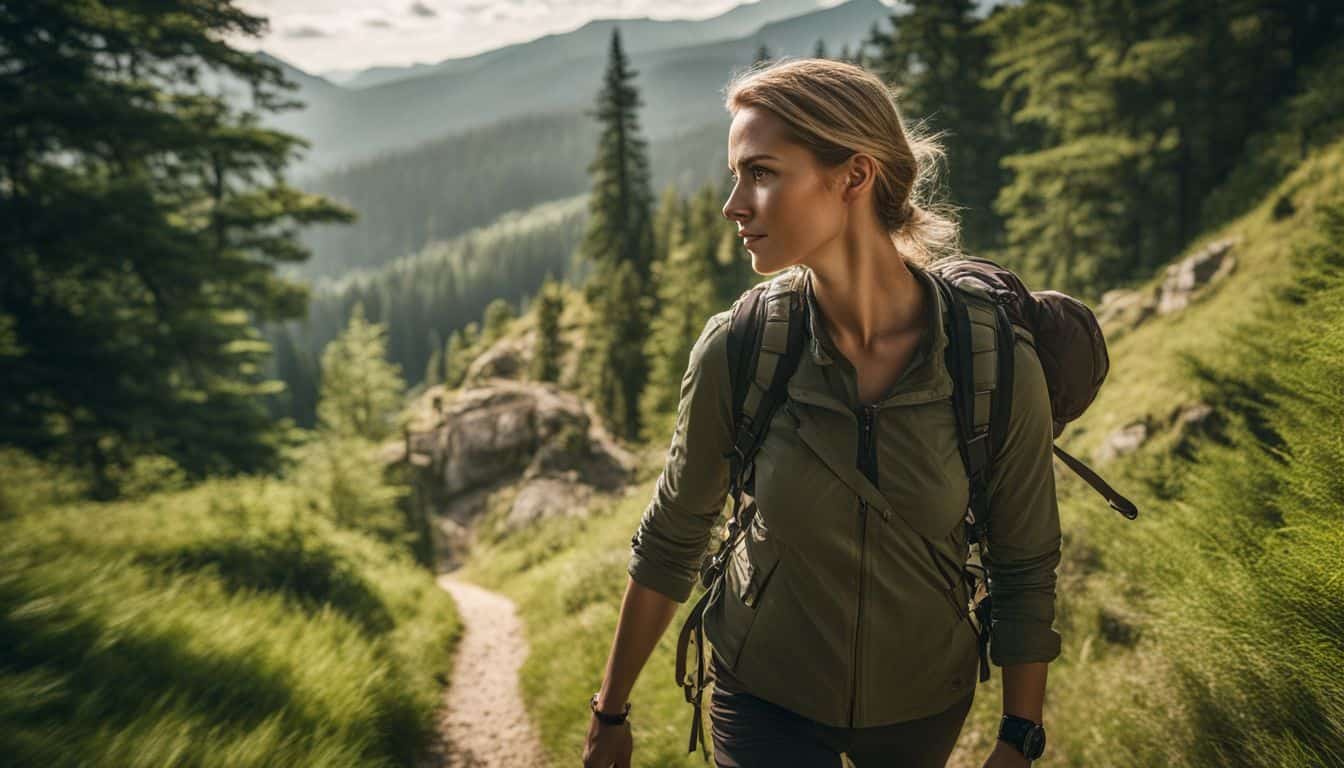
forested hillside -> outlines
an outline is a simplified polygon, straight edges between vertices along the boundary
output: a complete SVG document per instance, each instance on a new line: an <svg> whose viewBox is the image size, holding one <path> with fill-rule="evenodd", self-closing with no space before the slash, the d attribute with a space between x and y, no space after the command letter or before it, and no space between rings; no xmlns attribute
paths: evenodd
<svg viewBox="0 0 1344 768"><path fill-rule="evenodd" d="M587 164L591 162L598 128L590 116L578 112L528 115L383 156L311 180L305 186L357 210L357 221L337 226L316 226L306 231L302 241L313 250L313 259L291 266L290 273L311 280L340 277L353 270L371 270L413 253L431 243L451 239L474 227L486 226L506 213L528 209L537 204L584 193L588 186ZM656 190L672 184L686 190L721 178L726 164L726 138L727 118L651 142L652 182Z"/></svg>

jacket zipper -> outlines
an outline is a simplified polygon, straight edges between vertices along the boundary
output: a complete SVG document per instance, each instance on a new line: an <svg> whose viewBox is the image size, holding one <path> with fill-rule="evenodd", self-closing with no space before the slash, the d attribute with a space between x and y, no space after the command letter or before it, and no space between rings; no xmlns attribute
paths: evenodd
<svg viewBox="0 0 1344 768"><path fill-rule="evenodd" d="M860 572L853 658L849 727L855 727L856 710L860 662L860 642L862 627L863 590L866 571L866 535L868 504L866 499L860 497ZM859 468L876 487L877 483L876 453L873 429L877 406L872 404L863 407L860 416L860 434L858 456Z"/></svg>

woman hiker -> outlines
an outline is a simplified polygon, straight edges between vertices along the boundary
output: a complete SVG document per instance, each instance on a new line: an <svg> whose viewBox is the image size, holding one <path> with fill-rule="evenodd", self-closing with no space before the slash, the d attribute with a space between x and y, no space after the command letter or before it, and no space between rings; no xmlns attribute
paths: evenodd
<svg viewBox="0 0 1344 768"><path fill-rule="evenodd" d="M973 700L981 647L966 614L968 593L948 580L966 561L967 477L957 440L942 318L947 307L926 268L938 258L957 255L957 225L950 215L922 203L940 146L906 130L887 85L861 67L823 59L786 60L737 75L727 88L729 166L736 183L722 211L737 227L757 273L768 275L792 268L802 278L807 314L805 349L754 459L755 512L741 552L728 559L728 584L704 615L714 680L709 717L717 766L840 766L843 752L856 768L945 766ZM633 539L628 582L601 689L593 696L584 767L631 766L632 752L628 696L646 660L693 587L712 528L722 513L734 440L727 341L731 310L711 316L691 353L667 461ZM1060 636L1051 628L1061 540L1052 467L1051 410L1043 371L1030 343L1015 343L1010 426L992 465L987 567L992 577L991 660L1002 669L1004 720L985 768L1028 766L1021 735L1029 730L1039 744L1048 664L1060 653Z"/></svg>

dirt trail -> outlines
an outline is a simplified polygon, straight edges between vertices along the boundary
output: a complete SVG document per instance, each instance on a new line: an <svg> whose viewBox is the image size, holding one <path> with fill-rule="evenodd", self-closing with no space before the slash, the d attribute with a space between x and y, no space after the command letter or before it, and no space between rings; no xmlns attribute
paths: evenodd
<svg viewBox="0 0 1344 768"><path fill-rule="evenodd" d="M445 694L439 722L440 737L422 767L426 768L544 768L546 763L542 749L522 702L518 686L518 671L527 654L526 641L513 603L506 597L460 579L450 573L438 576L438 585L450 593L456 602L465 628L456 655L450 686Z"/></svg>

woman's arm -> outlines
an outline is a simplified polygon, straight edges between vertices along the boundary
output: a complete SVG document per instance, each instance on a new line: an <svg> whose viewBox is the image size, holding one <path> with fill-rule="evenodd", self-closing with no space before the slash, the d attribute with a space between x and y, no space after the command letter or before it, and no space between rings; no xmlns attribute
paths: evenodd
<svg viewBox="0 0 1344 768"><path fill-rule="evenodd" d="M598 698L598 710L608 713L618 713L623 710L632 689L643 667L677 611L679 603L655 590L643 586L629 577L615 633Z"/></svg>

